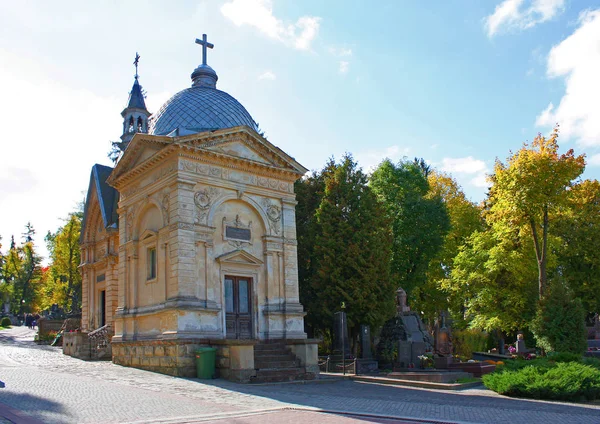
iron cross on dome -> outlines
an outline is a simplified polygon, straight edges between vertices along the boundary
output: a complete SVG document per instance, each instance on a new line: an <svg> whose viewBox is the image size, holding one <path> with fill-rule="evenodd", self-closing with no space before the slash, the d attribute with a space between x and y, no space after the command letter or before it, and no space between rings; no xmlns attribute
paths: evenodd
<svg viewBox="0 0 600 424"><path fill-rule="evenodd" d="M206 56L207 58L207 48L213 49L214 45L210 43L208 43L206 34L203 34L202 39L203 40L197 39L196 38L195 43L202 45L202 63L203 65L207 65Z"/></svg>

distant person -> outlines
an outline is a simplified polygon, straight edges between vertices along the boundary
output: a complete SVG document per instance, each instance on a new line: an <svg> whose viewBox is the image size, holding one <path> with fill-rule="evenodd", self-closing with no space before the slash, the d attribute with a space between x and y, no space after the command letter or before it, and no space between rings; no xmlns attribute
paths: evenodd
<svg viewBox="0 0 600 424"><path fill-rule="evenodd" d="M25 322L26 326L30 329L32 329L33 316L30 314L26 314L25 317Z"/></svg>

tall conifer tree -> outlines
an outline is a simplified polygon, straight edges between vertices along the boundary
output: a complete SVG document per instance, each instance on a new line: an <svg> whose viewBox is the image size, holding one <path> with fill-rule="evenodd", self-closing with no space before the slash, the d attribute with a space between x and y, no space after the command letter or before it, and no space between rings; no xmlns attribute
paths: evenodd
<svg viewBox="0 0 600 424"><path fill-rule="evenodd" d="M385 212L367 183L367 177L358 166L350 154L346 154L338 165L330 160L323 173L324 194L316 213L316 227L313 259L315 268L310 285L312 296L307 306L314 325L324 329L331 327L334 314L344 302L351 334L357 335L360 323L377 327L394 314L395 286L389 279L390 238L389 227Z"/></svg>

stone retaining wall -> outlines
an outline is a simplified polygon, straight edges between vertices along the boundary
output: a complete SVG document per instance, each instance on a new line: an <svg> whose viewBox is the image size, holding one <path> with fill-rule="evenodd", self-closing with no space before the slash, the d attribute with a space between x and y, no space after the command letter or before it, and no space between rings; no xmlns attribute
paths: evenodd
<svg viewBox="0 0 600 424"><path fill-rule="evenodd" d="M91 355L90 342L87 333L77 332L68 332L63 334L63 354L82 359L90 359Z"/></svg>
<svg viewBox="0 0 600 424"><path fill-rule="evenodd" d="M202 345L207 346L206 341L196 340L179 340L175 341L159 340L151 341L138 341L116 342L112 342L112 359L115 364L133 367L161 373L173 376L186 377L196 377L195 352Z"/></svg>

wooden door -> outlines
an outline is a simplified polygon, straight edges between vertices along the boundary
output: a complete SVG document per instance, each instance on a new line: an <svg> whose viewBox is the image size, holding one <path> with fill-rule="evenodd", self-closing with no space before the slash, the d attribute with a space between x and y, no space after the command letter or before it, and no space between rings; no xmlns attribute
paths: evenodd
<svg viewBox="0 0 600 424"><path fill-rule="evenodd" d="M231 339L252 339L252 332L251 293L252 279L247 277L226 276L224 284L225 294L226 324L226 338Z"/></svg>

